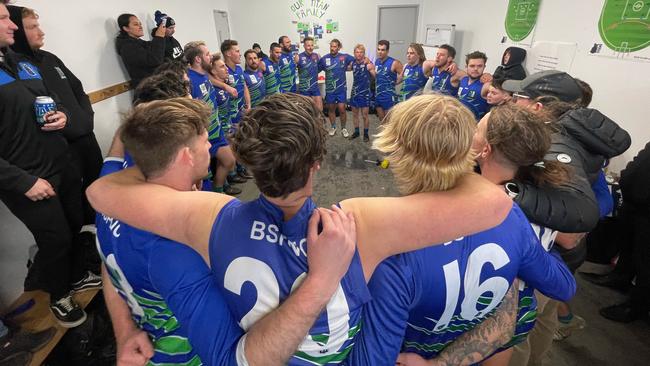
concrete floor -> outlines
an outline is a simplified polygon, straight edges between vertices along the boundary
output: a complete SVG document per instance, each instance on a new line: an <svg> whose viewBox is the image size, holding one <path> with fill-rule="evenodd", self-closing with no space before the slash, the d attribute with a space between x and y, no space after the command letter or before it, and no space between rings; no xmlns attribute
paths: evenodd
<svg viewBox="0 0 650 366"><path fill-rule="evenodd" d="M587 283L578 277L578 292L572 303L573 311L587 320L587 328L564 341L555 344L545 365L561 366L586 365L593 366L616 365L650 365L650 326L645 321L639 321L626 325L612 322L600 317L597 310L601 307L621 302L626 298L619 293ZM370 143L364 143L361 138L349 142L339 134L328 140L328 153L316 178L314 198L319 205L326 206L349 197L368 196L393 196L398 195L389 170L384 170L363 161L377 159L378 155L370 147ZM27 254L27 249L33 242L33 238L20 222L10 214L4 205L0 204L0 276L3 280L0 290L0 309L6 306L22 292L22 281L26 272L25 265ZM239 197L244 200L251 200L260 194L251 181L242 186L243 192ZM371 134L375 132L378 120L371 114ZM352 118L348 112L348 126L352 131Z"/></svg>
<svg viewBox="0 0 650 366"><path fill-rule="evenodd" d="M625 296L609 289L598 287L583 280L578 276L578 292L572 303L573 312L586 319L588 327L561 342L555 342L544 365L563 366L585 365L592 366L619 365L650 365L650 325L643 321L637 321L630 324L621 324L602 318L598 313L599 308L625 301ZM399 194L393 183L392 175L389 170L381 169L363 160L376 160L379 156L371 147L371 143L364 143L361 138L350 141L345 139L338 132L335 137L329 138L327 146L328 152L315 181L314 198L318 205L326 206L349 197L368 196L395 196ZM254 199L260 194L251 181L241 186L243 191L239 199L246 200ZM370 115L371 134L375 133L378 122L376 116ZM352 117L348 112L348 128L352 133Z"/></svg>

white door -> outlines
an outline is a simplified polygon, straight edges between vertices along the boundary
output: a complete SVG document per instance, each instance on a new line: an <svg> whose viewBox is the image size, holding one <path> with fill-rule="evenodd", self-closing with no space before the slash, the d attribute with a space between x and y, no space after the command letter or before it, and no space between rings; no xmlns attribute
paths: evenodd
<svg viewBox="0 0 650 366"><path fill-rule="evenodd" d="M409 5L407 6L380 6L378 10L378 36L377 41L384 39L390 41L390 46L389 55L405 64L406 62L406 54L409 44L416 41L418 18L418 5Z"/></svg>
<svg viewBox="0 0 650 366"><path fill-rule="evenodd" d="M225 40L230 38L230 33L228 16L227 12L223 11L214 10L213 15L214 13L214 19L218 44L221 44Z"/></svg>

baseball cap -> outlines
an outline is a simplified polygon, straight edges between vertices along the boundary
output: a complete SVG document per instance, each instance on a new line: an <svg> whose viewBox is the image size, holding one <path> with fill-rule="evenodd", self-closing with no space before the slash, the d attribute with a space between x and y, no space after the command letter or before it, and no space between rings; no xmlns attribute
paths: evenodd
<svg viewBox="0 0 650 366"><path fill-rule="evenodd" d="M582 97L582 91L577 82L567 73L555 70L546 70L531 75L522 80L507 80L503 83L502 88L507 91L515 93L522 93L533 98L541 96L553 96L565 102L573 102Z"/></svg>

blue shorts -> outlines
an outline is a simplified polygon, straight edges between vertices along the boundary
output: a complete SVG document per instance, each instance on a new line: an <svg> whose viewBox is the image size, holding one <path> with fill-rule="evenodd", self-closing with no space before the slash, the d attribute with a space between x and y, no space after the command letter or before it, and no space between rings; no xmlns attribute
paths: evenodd
<svg viewBox="0 0 650 366"><path fill-rule="evenodd" d="M299 90L299 94L305 96L313 97L316 96L321 96L320 89L317 85L316 87L313 87L306 90Z"/></svg>
<svg viewBox="0 0 650 366"><path fill-rule="evenodd" d="M343 91L339 91L335 93L327 93L325 97L325 103L327 104L331 104L346 103L347 101L347 92L348 91L344 90Z"/></svg>
<svg viewBox="0 0 650 366"><path fill-rule="evenodd" d="M210 141L211 145L210 150L210 154L211 156L215 156L219 148L229 145L227 140L224 136L220 136L220 137Z"/></svg>
<svg viewBox="0 0 650 366"><path fill-rule="evenodd" d="M381 98L380 100L378 97L375 101L376 105L376 107L381 108L385 111L387 111L393 107L396 104L394 99L390 98Z"/></svg>
<svg viewBox="0 0 650 366"><path fill-rule="evenodd" d="M370 95L368 94L356 94L358 95L353 95L350 100L350 106L354 108L365 108L369 107L370 101Z"/></svg>

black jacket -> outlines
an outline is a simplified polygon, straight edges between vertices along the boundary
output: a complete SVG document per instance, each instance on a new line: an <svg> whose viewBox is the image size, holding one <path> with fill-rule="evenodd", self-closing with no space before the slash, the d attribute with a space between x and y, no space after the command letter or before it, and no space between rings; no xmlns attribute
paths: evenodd
<svg viewBox="0 0 650 366"><path fill-rule="evenodd" d="M541 188L525 182L516 182L519 193L515 200L526 214L530 221L563 232L589 232L597 224L599 217L598 205L590 185L595 179L605 160L623 153L630 145L630 136L614 122L596 110L583 108L566 112L558 121L559 132L553 134L551 147L544 160L556 160L570 165L572 169L572 180L559 188Z"/></svg>
<svg viewBox="0 0 650 366"><path fill-rule="evenodd" d="M172 36L170 37L164 37L165 41L165 45L164 58L170 60L175 60L182 61L184 54L183 48L177 39ZM155 37L155 33L157 30L157 28L153 28L151 34L152 38Z"/></svg>
<svg viewBox="0 0 650 366"><path fill-rule="evenodd" d="M36 121L34 103L36 96L52 96L57 102L58 98L46 89L36 67L30 64L27 60L7 49L4 49L5 61L0 63L0 196L7 194L23 194L31 188L38 178L48 179L62 171L69 160L67 143L61 132L57 131L49 132L42 131Z"/></svg>
<svg viewBox="0 0 650 366"><path fill-rule="evenodd" d="M133 88L137 87L140 81L153 73L156 67L164 62L165 40L163 37L153 37L151 41L146 41L132 37L127 34L119 34L116 39L116 46L117 52L121 57L125 67L131 79L130 83Z"/></svg>
<svg viewBox="0 0 650 366"><path fill-rule="evenodd" d="M648 143L626 167L621 173L621 177L619 182L623 198L624 204L627 206L631 204L639 208L643 208L650 211L650 143Z"/></svg>
<svg viewBox="0 0 650 366"><path fill-rule="evenodd" d="M518 80L522 80L526 78L526 72L522 64L525 60L526 56L526 50L518 47L508 47L504 52L504 57L507 52L510 52L510 57L508 63L504 64L502 56L502 64L495 71L493 75L494 79L499 79L506 80L511 79Z"/></svg>
<svg viewBox="0 0 650 366"><path fill-rule="evenodd" d="M64 135L69 142L93 132L94 124L94 113L89 99L83 88L81 81L73 74L57 56L49 52L41 50L32 50L26 38L22 21L22 7L10 6L11 20L18 26L18 30L14 33L15 43L11 47L14 51L23 55L39 69L47 89L56 94L66 109L68 120L63 132Z"/></svg>

